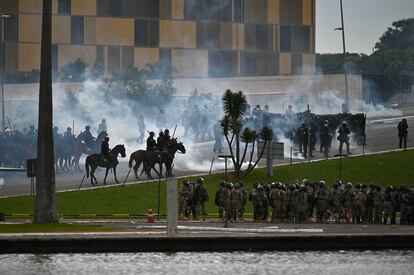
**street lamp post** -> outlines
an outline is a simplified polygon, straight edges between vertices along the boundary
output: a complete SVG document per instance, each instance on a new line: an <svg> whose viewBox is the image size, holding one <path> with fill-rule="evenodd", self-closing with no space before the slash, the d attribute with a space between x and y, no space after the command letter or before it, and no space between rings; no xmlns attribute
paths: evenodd
<svg viewBox="0 0 414 275"><path fill-rule="evenodd" d="M4 46L5 40L5 29L4 24L5 26L5 20L9 18L11 16L10 15L2 13L1 16L1 62L0 66L1 66L0 70L1 86L1 92L2 98L1 102L2 106L2 131L4 131L5 127L5 109L4 90L4 80L5 60L5 44Z"/></svg>
<svg viewBox="0 0 414 275"><path fill-rule="evenodd" d="M348 112L349 110L349 103L348 84L348 75L346 69L346 52L345 33L344 24L343 7L342 0L340 0L341 21L341 27L339 28L334 29L337 30L341 30L342 32L343 51L344 67L345 87L345 108L341 111L345 112Z"/></svg>

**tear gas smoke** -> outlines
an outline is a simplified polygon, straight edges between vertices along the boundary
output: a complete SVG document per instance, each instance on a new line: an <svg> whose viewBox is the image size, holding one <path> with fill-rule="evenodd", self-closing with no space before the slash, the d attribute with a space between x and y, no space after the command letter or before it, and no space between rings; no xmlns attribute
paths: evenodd
<svg viewBox="0 0 414 275"><path fill-rule="evenodd" d="M101 90L107 89L105 81L87 80L83 83L81 91L68 92L64 97L64 91L54 91L60 96L54 98L54 123L62 133L75 122L74 134L78 134L84 130L85 125L91 125L91 132L96 136L98 125L104 117L107 121L108 127L108 133L111 139L111 148L118 144L125 144L128 154L139 149L145 149L145 141L148 136L147 132L143 144L138 144L137 139L139 135L138 122L139 114L144 116L147 131L153 131L157 134L160 129L156 126L156 118L161 108L150 105L132 101L123 92L115 93L110 97ZM175 136L187 146L187 152L185 156L178 156L175 161L175 168L202 171L210 170L211 159L204 157L210 154L213 148L212 142L206 143L202 148L194 145L200 142L214 140L213 125L223 116L221 97L196 92L189 98L175 97L161 107L165 112L167 121L163 128L169 128L171 136L176 124L177 126ZM321 93L298 93L291 87L283 94L269 94L257 96L248 95L249 103L252 107L257 104L269 105L269 111L273 113L284 113L290 104L294 112L304 112L309 104L312 112L318 114L336 114L341 112L341 106L343 102L343 92L336 90L328 90ZM389 109L382 105L369 105L358 99L352 98L351 113L364 112L371 116L396 116L402 114L397 110ZM20 115L12 118L17 130L32 124L36 125L37 111L27 108L19 107ZM285 156L289 158L291 141L286 139L282 131L276 132L277 139L285 142ZM311 92L313 83L311 77L302 76L303 81ZM224 162L216 159L212 170L224 169ZM213 78L211 84L211 90L218 94L214 87L218 87ZM56 89L63 89L62 87L56 85ZM222 145L226 148L225 141Z"/></svg>

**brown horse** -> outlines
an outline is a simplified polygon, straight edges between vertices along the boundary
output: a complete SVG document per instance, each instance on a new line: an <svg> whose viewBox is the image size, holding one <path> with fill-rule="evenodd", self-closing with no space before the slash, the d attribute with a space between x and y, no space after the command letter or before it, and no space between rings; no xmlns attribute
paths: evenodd
<svg viewBox="0 0 414 275"><path fill-rule="evenodd" d="M73 154L74 154L73 163L74 167L78 169L80 171L82 171L79 164L81 156L84 154L88 155L88 156L92 154L98 154L100 151L100 146L104 138L108 135L106 131L102 131L98 136L90 148L86 144L82 139L81 134L77 136L77 137L74 143Z"/></svg>
<svg viewBox="0 0 414 275"><path fill-rule="evenodd" d="M162 174L162 164L161 167L161 171L159 172L155 169L155 164L160 164L160 162L166 166L166 176L172 176L172 165L176 152L179 151L184 154L187 152L182 142L177 142L177 139L172 139L167 146L167 151L152 151L140 150L133 152L130 156L129 167L134 169L134 172L137 179L139 179L138 174L138 170L141 164L143 164L143 169L141 175L145 172L148 178L152 179L151 172L152 168L158 175ZM135 160L135 164L133 167L132 165Z"/></svg>
<svg viewBox="0 0 414 275"><path fill-rule="evenodd" d="M89 167L91 168L90 175L91 179L91 183L92 185L96 185L98 183L96 178L94 175L95 171L98 167L102 167L106 168L106 171L104 180L104 184L106 184L106 180L109 170L109 169L113 168L115 180L117 184L118 182L116 172L116 168L119 163L117 159L119 154L124 158L126 155L126 150L124 146L125 145L117 145L112 149L110 153L111 155L111 160L109 161L104 161L102 155L98 154L94 154L87 157L85 162L86 174L87 178L89 178Z"/></svg>

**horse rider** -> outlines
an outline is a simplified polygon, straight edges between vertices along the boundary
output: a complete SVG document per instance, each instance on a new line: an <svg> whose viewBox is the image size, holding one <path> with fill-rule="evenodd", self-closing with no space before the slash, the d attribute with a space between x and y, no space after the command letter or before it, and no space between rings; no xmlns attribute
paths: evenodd
<svg viewBox="0 0 414 275"><path fill-rule="evenodd" d="M98 127L98 135L102 132L107 131L107 125L106 120L104 117L101 121L101 122Z"/></svg>
<svg viewBox="0 0 414 275"><path fill-rule="evenodd" d="M91 128L88 124L86 127L85 125L85 131L80 134L82 140L84 141L88 148L92 148L93 146L93 144L96 139L97 138L93 137L90 131L90 127Z"/></svg>
<svg viewBox="0 0 414 275"><path fill-rule="evenodd" d="M105 163L106 162L111 160L110 157L109 139L109 137L105 137L101 143L101 155Z"/></svg>
<svg viewBox="0 0 414 275"><path fill-rule="evenodd" d="M160 131L159 136L157 139L157 148L159 151L163 151L166 145L166 140L164 132Z"/></svg>
<svg viewBox="0 0 414 275"><path fill-rule="evenodd" d="M75 138L72 132L72 128L71 127L67 127L66 133L65 131L63 138L64 136L64 140L65 144L70 145L71 145Z"/></svg>
<svg viewBox="0 0 414 275"><path fill-rule="evenodd" d="M171 139L171 137L169 133L169 129L165 129L164 132L164 136L166 144L168 145Z"/></svg>
<svg viewBox="0 0 414 275"><path fill-rule="evenodd" d="M155 134L152 130L150 133L149 131L149 137L148 137L146 142L147 146L146 149L148 151L155 151L157 146L157 143L154 138Z"/></svg>
<svg viewBox="0 0 414 275"><path fill-rule="evenodd" d="M59 135L58 130L59 128L55 126L54 128L53 126L53 136L55 141L60 137L60 133Z"/></svg>

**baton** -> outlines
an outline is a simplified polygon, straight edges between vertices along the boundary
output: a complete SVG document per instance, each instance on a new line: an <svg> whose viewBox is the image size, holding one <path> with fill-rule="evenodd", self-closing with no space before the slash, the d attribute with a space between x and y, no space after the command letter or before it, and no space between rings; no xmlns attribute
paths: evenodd
<svg viewBox="0 0 414 275"><path fill-rule="evenodd" d="M175 126L175 127L172 138L174 138L176 131L177 127L177 123Z"/></svg>
<svg viewBox="0 0 414 275"><path fill-rule="evenodd" d="M85 177L85 175L84 175L82 180L78 188L78 192L79 191L84 181Z"/></svg>
<svg viewBox="0 0 414 275"><path fill-rule="evenodd" d="M125 179L123 183L124 186L130 174L131 170L130 168Z"/></svg>

